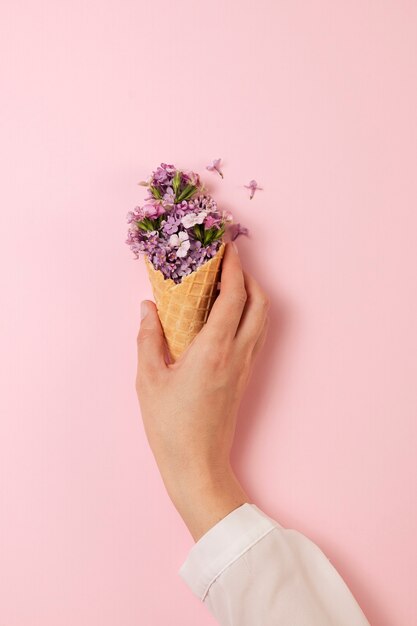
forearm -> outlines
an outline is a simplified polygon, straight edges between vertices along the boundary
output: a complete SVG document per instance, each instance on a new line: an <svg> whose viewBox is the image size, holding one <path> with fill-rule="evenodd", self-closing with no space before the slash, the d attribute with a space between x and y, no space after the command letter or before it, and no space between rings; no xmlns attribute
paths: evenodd
<svg viewBox="0 0 417 626"><path fill-rule="evenodd" d="M214 468L200 465L192 467L183 472L162 469L161 475L168 493L173 503L195 541L199 540L207 531L232 511L248 501L248 497L236 477L229 464L221 468Z"/></svg>

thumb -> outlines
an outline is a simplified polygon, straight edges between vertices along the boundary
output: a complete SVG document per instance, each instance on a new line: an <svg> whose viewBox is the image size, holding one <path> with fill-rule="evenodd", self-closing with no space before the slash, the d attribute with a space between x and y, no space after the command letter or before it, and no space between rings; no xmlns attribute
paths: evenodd
<svg viewBox="0 0 417 626"><path fill-rule="evenodd" d="M155 304L150 301L146 300L141 303L141 323L138 336L138 364L139 368L159 368L166 365L165 360L166 343L162 327L160 322Z"/></svg>

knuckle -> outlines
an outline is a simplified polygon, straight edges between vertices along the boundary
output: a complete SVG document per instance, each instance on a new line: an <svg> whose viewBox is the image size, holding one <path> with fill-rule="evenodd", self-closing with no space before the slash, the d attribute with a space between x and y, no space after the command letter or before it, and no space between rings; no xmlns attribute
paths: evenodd
<svg viewBox="0 0 417 626"><path fill-rule="evenodd" d="M213 341L205 341L201 347L202 358L205 365L210 371L218 372L226 368L229 360L229 350L226 342L221 343Z"/></svg>
<svg viewBox="0 0 417 626"><path fill-rule="evenodd" d="M251 352L247 352L241 359L240 364L240 368L241 374L243 378L246 378L249 372L250 372L252 361L252 354Z"/></svg>
<svg viewBox="0 0 417 626"><path fill-rule="evenodd" d="M270 306L270 302L268 297L264 291L260 289L256 290L251 299L256 309L262 312L262 314L266 314Z"/></svg>
<svg viewBox="0 0 417 626"><path fill-rule="evenodd" d="M260 305L264 312L266 312L269 310L270 306L270 301L268 296L263 292L262 292L259 299L260 299Z"/></svg>

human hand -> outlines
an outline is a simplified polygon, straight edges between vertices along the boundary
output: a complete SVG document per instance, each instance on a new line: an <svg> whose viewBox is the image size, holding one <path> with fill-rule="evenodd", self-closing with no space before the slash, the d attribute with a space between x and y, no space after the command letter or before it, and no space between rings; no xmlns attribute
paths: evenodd
<svg viewBox="0 0 417 626"><path fill-rule="evenodd" d="M256 356L264 342L267 328L268 300L258 284L251 276L243 272L235 244L227 244L222 269L220 293L213 306L206 324L178 361L172 364L166 363L166 346L163 332L154 303L147 301L142 302L142 318L138 339L137 391L146 433L167 490L174 504L196 540L227 514L248 500L230 465L230 455L235 429L238 408Z"/></svg>

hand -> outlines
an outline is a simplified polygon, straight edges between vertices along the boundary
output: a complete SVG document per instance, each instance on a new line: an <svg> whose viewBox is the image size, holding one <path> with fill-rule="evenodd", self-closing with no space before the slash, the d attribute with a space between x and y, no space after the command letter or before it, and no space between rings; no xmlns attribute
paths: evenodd
<svg viewBox="0 0 417 626"><path fill-rule="evenodd" d="M149 301L142 302L142 319L138 339L138 357L137 390L145 430L163 480L171 499L196 540L231 511L247 501L247 497L235 476L230 464L230 454L234 436L238 408L256 356L264 341L267 327L268 300L257 282L242 269L236 245L228 243L222 267L220 293L214 304L206 324L178 361L172 364L166 363L166 344L155 305Z"/></svg>

